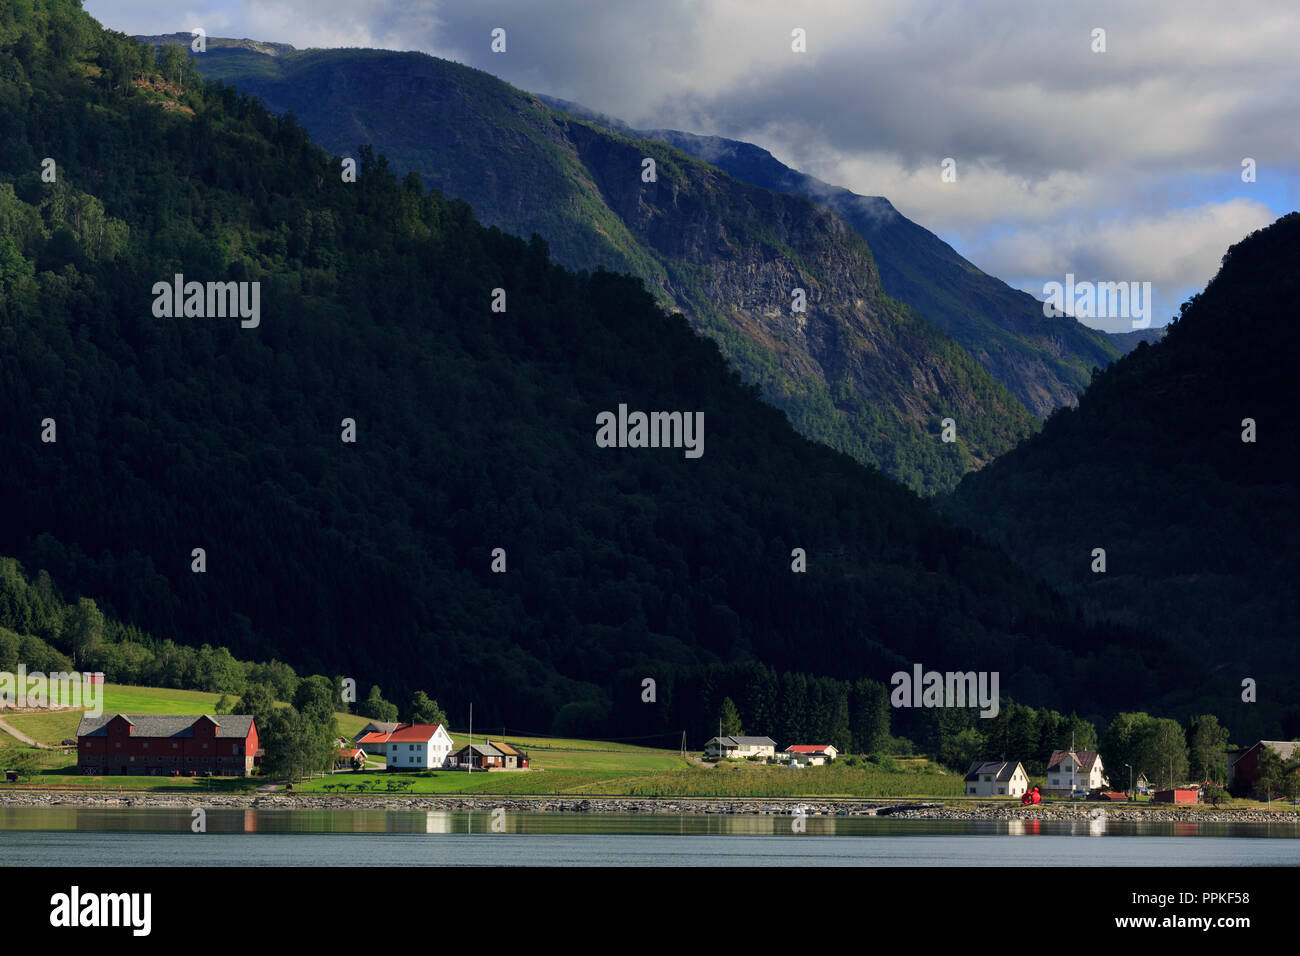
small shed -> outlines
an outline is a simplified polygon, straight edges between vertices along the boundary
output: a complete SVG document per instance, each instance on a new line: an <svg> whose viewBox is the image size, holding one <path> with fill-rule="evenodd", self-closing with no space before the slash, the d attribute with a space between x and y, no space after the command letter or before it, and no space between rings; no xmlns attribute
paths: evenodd
<svg viewBox="0 0 1300 956"><path fill-rule="evenodd" d="M1152 796L1152 802L1179 804L1194 804L1198 802L1198 790L1194 788L1174 788L1154 792Z"/></svg>

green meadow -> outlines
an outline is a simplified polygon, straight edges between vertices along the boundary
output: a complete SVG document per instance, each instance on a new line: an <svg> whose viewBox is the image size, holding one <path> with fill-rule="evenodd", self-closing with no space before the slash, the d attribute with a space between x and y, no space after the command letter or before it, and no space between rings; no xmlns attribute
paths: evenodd
<svg viewBox="0 0 1300 956"><path fill-rule="evenodd" d="M473 741L504 740L530 756L530 771L466 773L462 771L386 772L372 759L366 771L329 774L295 783L297 792L357 796L476 794L578 796L707 797L957 797L963 792L960 776L944 773L923 759L900 762L901 772L885 771L870 763L853 767L841 764L795 770L740 761L725 761L716 768L683 759L680 752L619 742L490 734L474 734ZM75 752L68 748L42 751L41 770L33 782L38 785L101 788L209 790L233 792L252 789L268 781L257 776L246 780L158 777L84 777L75 772ZM103 712L199 714L214 712L218 694L106 683ZM79 710L41 713L5 714L2 718L20 732L57 749L63 739L74 737L81 718ZM351 739L368 721L363 717L339 713L340 732ZM0 731L0 764L5 749L21 746L15 739ZM465 731L449 731L458 748L471 740Z"/></svg>

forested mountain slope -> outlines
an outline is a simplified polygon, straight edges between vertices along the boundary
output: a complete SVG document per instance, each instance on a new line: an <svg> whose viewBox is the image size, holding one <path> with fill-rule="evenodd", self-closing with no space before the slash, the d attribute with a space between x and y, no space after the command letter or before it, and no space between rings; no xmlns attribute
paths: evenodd
<svg viewBox="0 0 1300 956"><path fill-rule="evenodd" d="M469 206L426 191L416 175L400 181L366 149L354 182L294 124L230 89L204 84L178 59L102 30L70 0L42 0L31 17L3 7L0 16L0 383L0 552L53 575L68 593L93 596L107 614L165 639L228 646L236 655L350 676L400 699L412 686L432 688L450 713L473 704L481 720L539 727L573 704L606 736L617 732L613 701L641 691L641 681L714 661L760 661L776 669L883 679L898 666L1000 671L1002 694L1063 710L1150 706L1194 682L1199 671L1176 648L1129 628L1085 625L1062 599L898 484L797 433L679 316L664 314L634 277L570 272L550 261L546 245L478 225ZM596 418L619 407L703 414L703 455L689 458L682 448L599 447ZM189 281L259 283L256 317L227 316L165 313L175 275ZM807 572L792 573L792 549L806 549Z"/></svg>
<svg viewBox="0 0 1300 956"><path fill-rule="evenodd" d="M352 49L260 52L247 42L208 38L208 51L192 58L201 73L260 96L275 113L293 112L320 146L343 155L366 142L389 157L399 175L413 169L447 196L466 199L482 222L520 236L542 235L558 262L577 268L607 268L640 276L662 304L681 311L698 331L715 339L733 366L808 437L821 440L925 493L954 486L960 476L1011 447L1036 426L1024 407L950 337L884 292L869 246L837 216L805 199L753 187L656 140L620 135L573 117L483 72L422 54ZM942 420L950 417L957 423L957 442L941 442ZM190 41L184 34L144 39L164 47ZM655 160L654 182L643 181L647 159ZM796 311L795 289L804 290L805 311Z"/></svg>
<svg viewBox="0 0 1300 956"><path fill-rule="evenodd" d="M1300 438L1291 420L1300 343L1296 304L1300 299L1300 214L1292 213L1230 248L1214 281L1188 302L1160 344L1141 345L1094 380L1075 409L1056 413L1040 434L963 484L942 506L1094 613L1167 635L1216 665L1217 679L1233 687L1250 676L1293 708L1292 733L1300 732L1300 712L1294 692L1300 661L1296 638L1300 545ZM1094 548L1105 548L1106 572L1093 572Z"/></svg>

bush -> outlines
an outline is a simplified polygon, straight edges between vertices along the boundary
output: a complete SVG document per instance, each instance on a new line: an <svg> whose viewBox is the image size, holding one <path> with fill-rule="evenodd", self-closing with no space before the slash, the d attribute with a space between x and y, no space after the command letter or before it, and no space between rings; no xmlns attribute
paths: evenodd
<svg viewBox="0 0 1300 956"><path fill-rule="evenodd" d="M28 781L38 772L42 758L39 750L24 748L11 748L0 755L0 762L4 765L2 769L16 771L20 781Z"/></svg>
<svg viewBox="0 0 1300 956"><path fill-rule="evenodd" d="M1231 798L1227 790L1223 787L1213 786L1205 789L1205 802L1218 806L1227 803Z"/></svg>

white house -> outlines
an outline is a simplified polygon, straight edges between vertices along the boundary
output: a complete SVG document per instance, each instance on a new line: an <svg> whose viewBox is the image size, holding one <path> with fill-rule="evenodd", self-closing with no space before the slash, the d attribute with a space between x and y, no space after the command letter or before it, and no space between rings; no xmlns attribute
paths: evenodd
<svg viewBox="0 0 1300 956"><path fill-rule="evenodd" d="M823 765L833 761L838 755L837 749L832 745L823 745L806 744L802 745L790 745L785 749L784 754L789 755L789 759L801 761L809 765Z"/></svg>
<svg viewBox="0 0 1300 956"><path fill-rule="evenodd" d="M706 758L722 757L743 759L751 756L771 758L775 757L775 741L766 737L742 736L714 737L707 742L704 752Z"/></svg>
<svg viewBox="0 0 1300 956"><path fill-rule="evenodd" d="M384 738L386 765L387 769L427 769L445 767L453 748L453 742L442 725L414 724L401 724Z"/></svg>
<svg viewBox="0 0 1300 956"><path fill-rule="evenodd" d="M992 761L990 762L973 762L964 779L965 793L972 796L998 796L1021 797L1029 790L1029 780L1027 774L1020 762Z"/></svg>
<svg viewBox="0 0 1300 956"><path fill-rule="evenodd" d="M1094 751L1072 751L1054 751L1048 763L1046 792L1059 794L1084 793L1109 786L1108 780L1103 773L1102 762L1098 753Z"/></svg>

